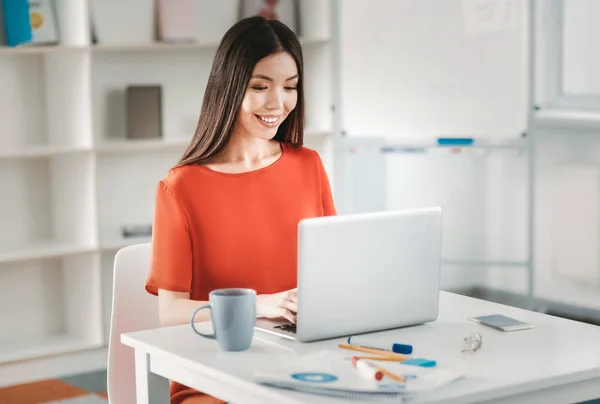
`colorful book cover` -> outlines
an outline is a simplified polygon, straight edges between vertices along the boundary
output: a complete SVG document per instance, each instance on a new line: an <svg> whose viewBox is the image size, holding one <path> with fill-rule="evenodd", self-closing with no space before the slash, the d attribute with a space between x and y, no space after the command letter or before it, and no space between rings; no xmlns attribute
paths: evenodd
<svg viewBox="0 0 600 404"><path fill-rule="evenodd" d="M32 28L30 21L28 0L2 0L1 4L4 23L6 41L7 45L13 47L31 42L33 38Z"/></svg>
<svg viewBox="0 0 600 404"><path fill-rule="evenodd" d="M56 18L52 2L52 0L37 0L33 1L29 1L29 9L30 23L32 31L32 44L41 44L54 43L58 42L58 36Z"/></svg>

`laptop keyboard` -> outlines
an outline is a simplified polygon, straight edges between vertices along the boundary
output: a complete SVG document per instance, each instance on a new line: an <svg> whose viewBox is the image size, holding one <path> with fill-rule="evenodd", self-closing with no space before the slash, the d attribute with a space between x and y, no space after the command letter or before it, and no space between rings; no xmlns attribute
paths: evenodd
<svg viewBox="0 0 600 404"><path fill-rule="evenodd" d="M273 328L284 330L282 331L290 332L295 334L296 332L296 324L292 324L292 323L290 324L285 324L276 326Z"/></svg>

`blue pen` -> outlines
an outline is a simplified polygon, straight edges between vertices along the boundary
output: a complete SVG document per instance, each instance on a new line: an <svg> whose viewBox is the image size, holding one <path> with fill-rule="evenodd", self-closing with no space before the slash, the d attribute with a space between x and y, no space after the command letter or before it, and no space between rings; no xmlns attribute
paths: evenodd
<svg viewBox="0 0 600 404"><path fill-rule="evenodd" d="M393 343L391 348L387 348L373 345L371 344L367 345L359 344L360 347L373 349L388 352L392 352L402 354L407 354L407 355L412 353L413 347L410 345L405 344ZM347 343L352 346L351 340L352 341L353 336L348 336Z"/></svg>

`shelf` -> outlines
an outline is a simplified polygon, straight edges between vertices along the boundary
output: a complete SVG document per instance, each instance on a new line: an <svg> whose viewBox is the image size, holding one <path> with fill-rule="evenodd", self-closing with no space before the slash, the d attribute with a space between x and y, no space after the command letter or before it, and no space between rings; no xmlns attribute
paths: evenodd
<svg viewBox="0 0 600 404"><path fill-rule="evenodd" d="M55 45L47 45L43 46L18 46L16 47L0 46L0 56L5 55L26 55L41 54L49 52L56 51L60 49L68 49L68 48Z"/></svg>
<svg viewBox="0 0 600 404"><path fill-rule="evenodd" d="M92 246L83 246L55 241L48 241L44 242L36 242L24 247L7 250L0 250L0 263L52 258L91 252L96 249Z"/></svg>
<svg viewBox="0 0 600 404"><path fill-rule="evenodd" d="M188 50L211 49L216 50L219 45L220 41L206 41L208 42L170 43L159 42L144 44L105 45L99 44L92 45L91 48L96 52L133 52L142 51L146 52L151 51L173 51ZM330 41L328 38L300 38L300 44L305 45L324 44Z"/></svg>
<svg viewBox="0 0 600 404"><path fill-rule="evenodd" d="M20 55L43 54L51 52L70 51L83 51L90 50L96 52L144 52L167 51L183 51L190 50L211 49L216 50L219 45L220 41L208 41L204 42L176 43L154 42L156 43L139 44L109 45L98 44L94 44L87 46L73 46L51 45L45 45L9 47L6 46L0 47L0 56L5 55ZM300 38L301 45L312 45L325 44L331 41L329 38Z"/></svg>
<svg viewBox="0 0 600 404"><path fill-rule="evenodd" d="M543 127L587 129L598 131L600 128L600 111L567 110L565 109L543 109L536 112L534 116L536 125Z"/></svg>
<svg viewBox="0 0 600 404"><path fill-rule="evenodd" d="M102 154L115 153L121 153L143 151L168 150L182 150L186 147L190 140L188 139L171 139L167 140L163 139L141 139L137 140L126 140L104 141L97 144L94 148L97 152Z"/></svg>
<svg viewBox="0 0 600 404"><path fill-rule="evenodd" d="M151 241L151 236L146 236L144 237L117 238L113 240L107 240L101 243L100 250L104 252L108 252L120 250L122 248L132 245L142 243L146 243Z"/></svg>
<svg viewBox="0 0 600 404"><path fill-rule="evenodd" d="M110 141L108 140L99 142L94 148L98 154L103 154L138 152L148 151L169 150L182 151L189 144L190 140L184 138L176 139L152 139L118 140ZM325 139L329 133L328 131L307 130L305 133L305 141L308 143Z"/></svg>
<svg viewBox="0 0 600 404"><path fill-rule="evenodd" d="M0 149L0 159L36 158L78 153L87 152L91 150L89 147L77 146L49 145L30 145L32 146L9 147Z"/></svg>
<svg viewBox="0 0 600 404"><path fill-rule="evenodd" d="M0 363L12 362L72 352L75 352L100 347L101 345L91 343L87 341L73 337L64 335L59 335L55 336L46 336L42 339L34 340L22 340L18 342L3 343L0 349Z"/></svg>
<svg viewBox="0 0 600 404"><path fill-rule="evenodd" d="M89 8L75 1L59 25L62 43L49 45L26 44L18 47L0 47L0 120L4 128L0 145L0 183L6 191L0 199L0 221L5 231L0 234L0 305L11 308L1 314L0 379L16 384L32 379L51 378L90 367L88 358L104 351L110 327L114 257L123 247L151 242L151 236L122 237L123 227L152 225L157 184L177 164L192 139L214 56L221 40L204 35L205 41L190 43L153 42L132 44L104 42L89 44ZM332 131L330 76L319 72L331 71L330 36L319 26L317 30L308 29L306 38L300 38L305 55L307 111L304 139L306 146L317 150L328 149ZM127 134L127 103L126 88L131 85L160 85L162 89L161 118L163 133L160 139L128 139ZM28 304L10 305L21 300Z"/></svg>

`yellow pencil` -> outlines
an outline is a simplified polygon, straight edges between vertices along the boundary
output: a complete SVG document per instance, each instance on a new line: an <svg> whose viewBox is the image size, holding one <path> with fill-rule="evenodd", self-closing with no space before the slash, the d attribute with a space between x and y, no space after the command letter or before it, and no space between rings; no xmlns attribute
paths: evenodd
<svg viewBox="0 0 600 404"><path fill-rule="evenodd" d="M357 346L346 344L338 344L338 348L346 349L374 354L381 355L385 357L394 358L399 361L405 360L409 358L408 356L401 354L385 351L369 348Z"/></svg>

